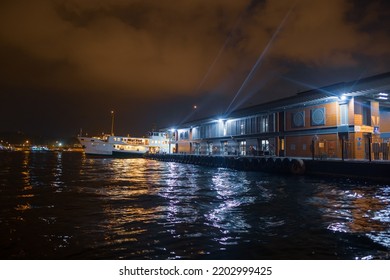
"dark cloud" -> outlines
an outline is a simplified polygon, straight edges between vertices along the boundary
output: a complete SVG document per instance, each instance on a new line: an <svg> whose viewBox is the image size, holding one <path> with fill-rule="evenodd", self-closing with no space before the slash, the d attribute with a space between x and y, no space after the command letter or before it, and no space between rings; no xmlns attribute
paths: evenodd
<svg viewBox="0 0 390 280"><path fill-rule="evenodd" d="M385 1L356 1L340 0L318 1L305 0L251 1L220 0L206 1L197 0L179 1L170 0L160 1L122 0L101 1L93 0L74 1L48 0L27 1L19 0L3 0L0 5L0 93L4 96L8 93L18 93L19 98L11 98L1 118L18 119L11 107L28 95L52 101L65 100L62 112L73 110L75 116L82 118L86 105L91 114L116 107L128 116L135 117L153 107L144 123L139 122L138 131L144 126L151 126L153 119L161 125L168 124L188 113L190 104L199 103L209 110L202 113L222 112L231 101L257 60L261 55L261 62L253 70L253 77L237 100L237 106L293 94L304 83L320 84L354 78L362 73L366 75L388 71L390 39L387 35L389 31L389 4ZM84 126L93 126L88 118L84 118ZM41 108L54 106L43 101ZM296 84L291 83L292 79L298 80Z"/></svg>
<svg viewBox="0 0 390 280"><path fill-rule="evenodd" d="M1 33L3 44L20 50L35 59L39 59L41 64L51 65L56 64L63 66L59 68L53 67L53 77L46 79L46 75L42 72L41 83L57 89L67 88L76 91L95 90L117 93L140 92L144 94L154 94L158 92L184 94L196 86L221 45L231 22L244 7L240 7L233 1L216 1L207 5L202 1L74 1L60 2L56 1L18 2L10 2L1 10L4 14ZM16 78L28 82L28 72L24 75Z"/></svg>

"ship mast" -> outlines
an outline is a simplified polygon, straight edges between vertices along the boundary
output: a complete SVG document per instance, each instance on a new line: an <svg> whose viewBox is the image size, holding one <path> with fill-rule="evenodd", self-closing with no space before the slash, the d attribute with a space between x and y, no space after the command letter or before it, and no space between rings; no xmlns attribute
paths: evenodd
<svg viewBox="0 0 390 280"><path fill-rule="evenodd" d="M114 112L115 111L111 110L111 136L114 136Z"/></svg>

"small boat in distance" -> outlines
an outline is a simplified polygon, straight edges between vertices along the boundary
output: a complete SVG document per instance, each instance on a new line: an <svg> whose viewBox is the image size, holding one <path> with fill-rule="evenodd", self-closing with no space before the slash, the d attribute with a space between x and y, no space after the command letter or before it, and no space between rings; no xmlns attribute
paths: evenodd
<svg viewBox="0 0 390 280"><path fill-rule="evenodd" d="M34 145L33 147L32 145L30 150L33 152L46 152L51 150L46 146L38 146Z"/></svg>
<svg viewBox="0 0 390 280"><path fill-rule="evenodd" d="M131 158L134 157L142 157L146 153L169 153L170 145L168 134L164 132L150 132L148 138L142 138L108 135L104 135L101 137L77 137L87 155L107 156Z"/></svg>

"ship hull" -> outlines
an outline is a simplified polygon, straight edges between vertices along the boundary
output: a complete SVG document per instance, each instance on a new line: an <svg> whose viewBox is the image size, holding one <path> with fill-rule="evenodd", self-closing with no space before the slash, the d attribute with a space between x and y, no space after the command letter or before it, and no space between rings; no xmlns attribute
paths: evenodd
<svg viewBox="0 0 390 280"><path fill-rule="evenodd" d="M113 151L112 156L116 158L141 158L146 154L144 153L129 152L125 152Z"/></svg>

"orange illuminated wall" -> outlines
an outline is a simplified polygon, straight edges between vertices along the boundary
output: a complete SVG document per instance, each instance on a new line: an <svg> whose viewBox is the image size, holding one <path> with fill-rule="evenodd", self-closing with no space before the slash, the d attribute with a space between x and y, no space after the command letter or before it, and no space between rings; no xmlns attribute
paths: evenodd
<svg viewBox="0 0 390 280"><path fill-rule="evenodd" d="M287 156L306 157L312 157L312 140L316 135L315 148L315 157L324 157L328 158L341 157L341 151L339 145L337 133L331 134L320 134L322 128L332 127L336 127L338 123L339 108L338 101L314 106L304 107L300 109L286 111L286 131L289 132L297 131L307 135L293 136L286 136L286 140L285 147Z"/></svg>
<svg viewBox="0 0 390 280"><path fill-rule="evenodd" d="M380 119L379 106L379 102L375 101L371 101L371 109L370 107L371 113L371 126L379 126L380 124Z"/></svg>
<svg viewBox="0 0 390 280"><path fill-rule="evenodd" d="M337 134L324 134L318 136L318 139L315 143L315 158L332 158L341 157L341 150L340 145L337 139ZM311 135L304 136L286 136L286 143L287 156L296 157L312 157L312 152L311 148L313 136Z"/></svg>
<svg viewBox="0 0 390 280"><path fill-rule="evenodd" d="M354 104L354 124L357 125L362 125L376 127L374 126L379 126L380 122L379 103L380 102L374 101L366 101L356 98Z"/></svg>
<svg viewBox="0 0 390 280"><path fill-rule="evenodd" d="M336 126L338 121L338 103L336 102L329 103L320 105L305 107L304 108L286 111L286 131L300 130L318 128L332 126ZM324 122L321 122L321 113L320 109L323 109L324 118ZM301 123L300 121L304 121Z"/></svg>

